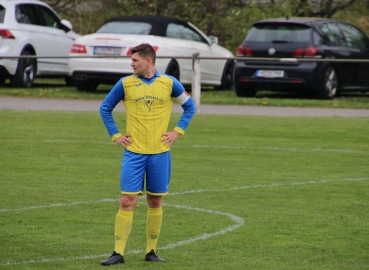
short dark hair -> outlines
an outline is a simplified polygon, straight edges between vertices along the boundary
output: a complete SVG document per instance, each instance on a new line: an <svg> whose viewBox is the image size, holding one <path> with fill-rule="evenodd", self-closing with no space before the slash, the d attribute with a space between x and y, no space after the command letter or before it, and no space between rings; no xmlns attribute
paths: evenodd
<svg viewBox="0 0 369 270"><path fill-rule="evenodd" d="M154 49L150 44L146 43L143 43L131 49L131 52L132 54L137 53L143 58L151 57L153 64L155 64L156 58L156 53Z"/></svg>

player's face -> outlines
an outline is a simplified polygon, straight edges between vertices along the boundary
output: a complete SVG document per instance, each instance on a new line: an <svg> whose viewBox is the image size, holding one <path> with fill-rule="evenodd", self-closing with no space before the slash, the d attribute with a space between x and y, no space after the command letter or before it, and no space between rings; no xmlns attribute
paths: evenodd
<svg viewBox="0 0 369 270"><path fill-rule="evenodd" d="M138 53L134 53L131 58L131 66L133 69L135 75L141 75L141 76L145 75L147 70L149 66L149 60L147 59L142 58Z"/></svg>

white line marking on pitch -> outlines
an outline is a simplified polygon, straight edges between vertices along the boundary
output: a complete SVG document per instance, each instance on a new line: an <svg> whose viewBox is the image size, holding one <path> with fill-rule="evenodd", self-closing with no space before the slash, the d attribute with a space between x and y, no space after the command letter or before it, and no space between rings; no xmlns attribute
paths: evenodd
<svg viewBox="0 0 369 270"><path fill-rule="evenodd" d="M244 224L244 220L240 217L224 212L192 207L188 206L169 204L163 204L166 206L177 208L204 212L212 214L224 215L233 220L235 223L227 228L211 233L207 233L185 240L184 240L159 248L161 250L170 249L200 240L205 240L211 237L227 233L238 228ZM197 190L170 193L171 196L178 195L182 195L195 193L216 192L245 189L265 187L273 187L292 186L312 184L352 181L362 181L369 180L369 178L346 178L341 180L321 180L301 182L294 182L286 184L282 183L265 184L261 184L250 186L236 187L227 189ZM103 199L91 202L76 202L61 204L54 204L8 209L0 209L0 212L17 211L33 209L71 206L85 204L108 202L118 201L118 199ZM15 262L3 264L3 266L10 265L15 265L46 262L69 261L83 259L94 259L108 256L111 254L102 254L100 255L75 257L71 258L56 258L33 260L19 262ZM128 254L135 254L143 252L145 250L131 250L125 253Z"/></svg>
<svg viewBox="0 0 369 270"><path fill-rule="evenodd" d="M315 180L303 182L281 183L263 184L259 184L251 186L244 186L236 187L225 189L217 189L197 190L193 190L178 192L172 192L167 195L170 196L190 194L198 193L215 192L219 192L239 190L246 189L258 188L263 187L275 187L303 185L311 184L328 183L340 182L355 181L362 181L369 180L369 178L346 178L341 180ZM0 212L17 211L36 209L44 208L61 207L78 205L87 204L99 203L108 202L119 201L119 199L110 199L106 198L99 200L93 201L79 202L63 203L44 205L34 206L15 208L4 208L0 209ZM140 199L144 199L142 196Z"/></svg>
<svg viewBox="0 0 369 270"><path fill-rule="evenodd" d="M170 249L187 244L195 242L199 240L205 240L214 236L221 235L231 231L235 230L244 224L244 220L238 216L223 212L219 211L210 210L181 205L168 204L164 203L163 206L174 207L180 209L192 210L197 211L213 214L226 216L231 219L236 223L230 226L220 230L213 233L205 233L201 235L174 243L157 249L161 250ZM93 259L103 257L107 257L111 254L103 254L99 255L91 256L86 256L70 258L56 258L46 259L32 260L19 262L7 263L2 265L16 265L34 263L50 262L59 261L68 261L82 259ZM145 250L130 250L124 254L132 254L143 253Z"/></svg>
<svg viewBox="0 0 369 270"><path fill-rule="evenodd" d="M269 146L261 147L234 146L220 145L194 145L186 146L174 145L173 148L189 147L194 148L212 148L231 149L235 149L239 150L246 149L267 150L278 151L304 151L325 152L329 152L352 153L368 153L369 151L363 150L338 149L323 149L319 148L305 149L294 148L280 147L267 147ZM0 140L0 142L4 142L33 143L59 143L82 144L87 144L108 145L116 145L116 143L110 142L93 142L65 140L43 140L39 141L33 140L13 140Z"/></svg>
<svg viewBox="0 0 369 270"><path fill-rule="evenodd" d="M18 208L11 208L5 209L7 208L0 209L0 212L15 211L30 210L35 209L46 208L61 207L78 205L85 204L97 203L106 202L118 201L120 199L103 199L99 200L91 202L79 202L63 203L44 205L34 206Z"/></svg>

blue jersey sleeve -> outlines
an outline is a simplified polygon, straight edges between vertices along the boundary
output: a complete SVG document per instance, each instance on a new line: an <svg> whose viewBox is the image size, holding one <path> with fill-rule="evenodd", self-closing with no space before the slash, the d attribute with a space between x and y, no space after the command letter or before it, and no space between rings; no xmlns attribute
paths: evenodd
<svg viewBox="0 0 369 270"><path fill-rule="evenodd" d="M117 126L112 114L113 109L115 108L118 103L124 99L124 90L122 80L125 78L121 78L115 85L111 90L102 103L100 107L100 114L104 123L105 126L108 132L111 137L120 133Z"/></svg>
<svg viewBox="0 0 369 270"><path fill-rule="evenodd" d="M179 120L177 127L181 128L184 132L186 130L196 111L196 107L194 102L192 98L190 96L189 98L185 103L181 105L184 111Z"/></svg>
<svg viewBox="0 0 369 270"><path fill-rule="evenodd" d="M172 97L176 97L175 98L181 95L185 90L182 84L175 78L171 76L169 77L171 77L173 81L172 92Z"/></svg>
<svg viewBox="0 0 369 270"><path fill-rule="evenodd" d="M178 123L177 123L176 127L180 128L179 129L175 129L183 135L184 132L187 128L196 111L196 107L194 102L192 98L187 94L183 86L176 78L172 77L173 81L172 94L172 96L176 98L179 97L185 93L188 97L188 99L185 103L181 104L181 105L183 109L183 113L180 118Z"/></svg>

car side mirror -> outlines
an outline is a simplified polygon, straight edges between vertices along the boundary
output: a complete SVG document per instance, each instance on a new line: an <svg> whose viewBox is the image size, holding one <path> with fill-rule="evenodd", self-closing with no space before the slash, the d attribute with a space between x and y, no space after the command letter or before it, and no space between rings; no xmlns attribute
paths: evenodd
<svg viewBox="0 0 369 270"><path fill-rule="evenodd" d="M215 36L209 36L210 44L218 44L218 38Z"/></svg>
<svg viewBox="0 0 369 270"><path fill-rule="evenodd" d="M66 32L67 32L73 29L73 27L70 21L63 19L62 21L61 19L61 23L65 28Z"/></svg>

